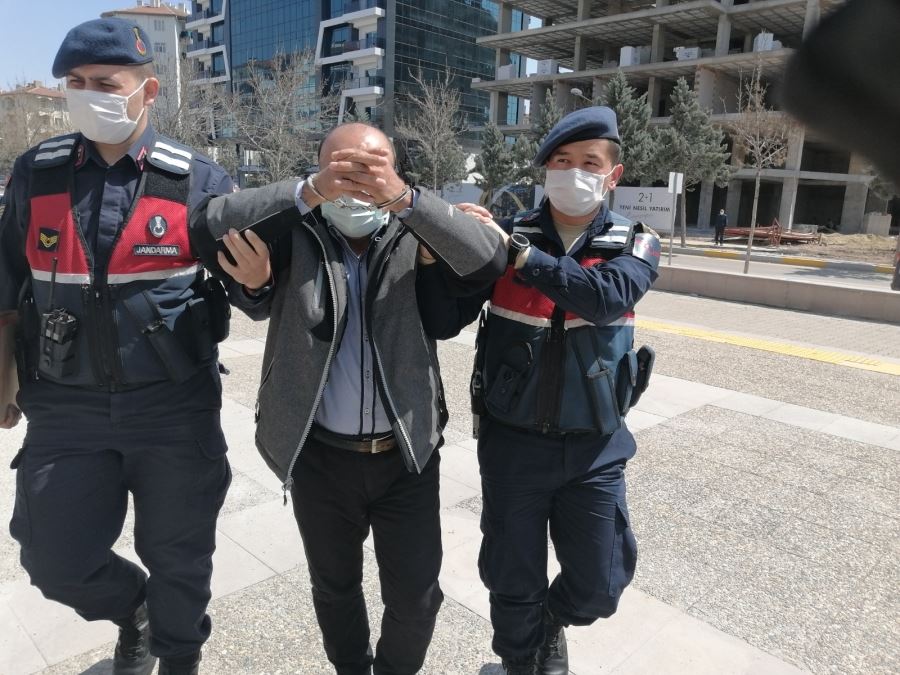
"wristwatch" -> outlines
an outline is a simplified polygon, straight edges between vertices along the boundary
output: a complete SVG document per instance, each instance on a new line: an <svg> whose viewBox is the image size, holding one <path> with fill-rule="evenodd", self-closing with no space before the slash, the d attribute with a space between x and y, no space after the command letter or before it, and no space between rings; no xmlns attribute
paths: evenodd
<svg viewBox="0 0 900 675"><path fill-rule="evenodd" d="M531 243L526 236L520 233L514 233L509 237L507 265L510 266L514 266L517 258L520 253L530 247Z"/></svg>

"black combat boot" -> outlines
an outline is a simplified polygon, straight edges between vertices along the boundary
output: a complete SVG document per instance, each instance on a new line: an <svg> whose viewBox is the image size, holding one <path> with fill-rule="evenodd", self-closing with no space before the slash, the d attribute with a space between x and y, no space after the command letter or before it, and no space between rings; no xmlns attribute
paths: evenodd
<svg viewBox="0 0 900 675"><path fill-rule="evenodd" d="M129 618L113 621L119 628L119 635L114 654L113 669L113 675L149 675L153 670L156 664L156 657L152 656L149 651L150 637L150 629L146 603L140 605Z"/></svg>
<svg viewBox="0 0 900 675"><path fill-rule="evenodd" d="M163 657L160 661L160 667L157 675L198 675L201 656L200 651L195 653L178 657Z"/></svg>
<svg viewBox="0 0 900 675"><path fill-rule="evenodd" d="M532 656L527 658L507 659L502 659L503 672L507 675L535 675L535 658Z"/></svg>
<svg viewBox="0 0 900 675"><path fill-rule="evenodd" d="M545 636L544 642L538 651L536 661L536 675L569 675L567 647L563 624L545 608L544 623Z"/></svg>

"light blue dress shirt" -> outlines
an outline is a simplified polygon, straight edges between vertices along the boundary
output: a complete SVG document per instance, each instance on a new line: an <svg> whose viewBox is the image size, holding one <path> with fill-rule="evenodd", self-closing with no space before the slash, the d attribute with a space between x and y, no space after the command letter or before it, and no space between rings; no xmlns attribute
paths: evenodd
<svg viewBox="0 0 900 675"><path fill-rule="evenodd" d="M316 423L334 433L356 436L384 435L391 431L391 424L378 389L373 350L366 326L367 320L364 300L368 281L368 256L371 246L358 256L338 230L329 224L329 231L338 243L342 252L348 292L347 321L341 341L331 363L329 374L315 417ZM300 197L303 182L299 182L296 194L297 207L304 216L312 210Z"/></svg>

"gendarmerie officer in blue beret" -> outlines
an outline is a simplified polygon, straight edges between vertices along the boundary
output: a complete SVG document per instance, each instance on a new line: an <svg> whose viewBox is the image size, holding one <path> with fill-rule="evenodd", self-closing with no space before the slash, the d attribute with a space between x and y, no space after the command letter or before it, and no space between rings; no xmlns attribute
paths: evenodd
<svg viewBox="0 0 900 675"><path fill-rule="evenodd" d="M546 168L545 199L540 208L501 224L511 237L507 273L481 295L461 300L429 266L420 270L431 282L420 294L420 310L430 333L448 339L477 317L485 300L491 302L482 317L472 386L473 410L480 419L477 430L483 498L480 574L490 593L493 645L508 673L562 675L569 673L563 626L588 625L615 612L622 592L635 572L636 546L626 507L624 469L637 446L623 419L646 386L653 358L651 349L633 350L634 306L656 280L660 244L652 230L611 212L603 202L623 173L615 114L607 107L590 107L565 116L548 135L533 162ZM547 575L548 527L562 571L550 584Z"/></svg>
<svg viewBox="0 0 900 675"><path fill-rule="evenodd" d="M219 417L221 401L216 342L224 338L228 317L223 287L205 274L191 244L188 218L205 196L232 192L231 179L221 168L189 148L155 133L147 117L161 86L154 75L151 41L138 25L113 18L85 22L69 31L56 56L52 74L66 79L70 122L79 132L44 141L17 159L0 228L0 310L7 318L18 313L19 407L29 421L24 446L11 464L17 469L16 504L9 529L21 546L21 562L44 596L72 607L87 620L111 620L120 627L112 670L118 675L151 673L159 656L161 673L198 673L201 648L212 628L207 613L216 519L231 479ZM135 548L148 572L111 551L122 530L130 492L135 508ZM11 427L17 417L8 415L2 426Z"/></svg>

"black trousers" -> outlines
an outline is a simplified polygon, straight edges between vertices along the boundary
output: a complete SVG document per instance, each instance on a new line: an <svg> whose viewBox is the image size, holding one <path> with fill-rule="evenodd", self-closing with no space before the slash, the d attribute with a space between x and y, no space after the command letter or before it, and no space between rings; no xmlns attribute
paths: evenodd
<svg viewBox="0 0 900 675"><path fill-rule="evenodd" d="M292 492L293 506L309 565L314 605L327 656L339 675L362 675L373 671L380 675L411 675L421 669L434 629L436 616L443 599L438 580L442 557L439 509L439 454L435 452L421 474L408 473L399 448L373 455L332 448L310 438L294 467ZM384 610L379 641L373 659L367 611L362 589L363 569L363 543L372 528Z"/></svg>
<svg viewBox="0 0 900 675"><path fill-rule="evenodd" d="M725 226L716 226L715 229L714 239L714 243L720 244L724 244L724 234Z"/></svg>
<svg viewBox="0 0 900 675"><path fill-rule="evenodd" d="M215 549L215 524L231 479L224 440L218 427L203 440L161 444L125 442L102 448L80 446L74 437L66 444L27 444L12 463L17 467L16 501L9 531L21 546L21 561L33 584L48 598L71 607L87 620L113 620L128 617L143 601L147 602L152 634L151 653L161 657L176 657L198 652L211 633L211 620L205 612L210 598L211 557ZM137 553L150 574L110 550L122 532L130 492L133 496L135 513L134 541Z"/></svg>
<svg viewBox="0 0 900 675"><path fill-rule="evenodd" d="M566 625L589 625L599 618L613 615L622 592L634 576L637 552L635 539L630 527L625 495L624 469L628 457L634 454L634 440L626 429L607 437L583 434L552 438L517 430L495 422L483 422L479 435L478 453L482 480L483 499L482 526L483 538L479 561L480 576L490 592L491 620L494 631L493 650L503 659L517 659L532 656L544 640L543 615L545 606ZM548 585L548 526L562 572Z"/></svg>

